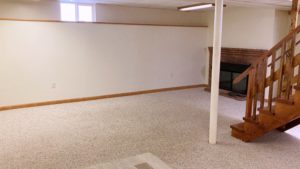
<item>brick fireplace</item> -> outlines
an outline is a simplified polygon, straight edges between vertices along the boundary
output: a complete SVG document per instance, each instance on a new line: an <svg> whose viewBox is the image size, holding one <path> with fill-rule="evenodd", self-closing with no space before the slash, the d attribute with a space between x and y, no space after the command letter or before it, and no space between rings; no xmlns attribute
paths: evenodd
<svg viewBox="0 0 300 169"><path fill-rule="evenodd" d="M234 48L223 48L222 47L221 52L220 85L220 89L222 89L220 93L221 95L235 94L239 96L243 96L247 94L248 78L243 79L240 83L234 85L232 82L236 76L237 76L244 71L252 64L264 54L267 50L259 49ZM209 84L208 90L210 90L211 82L212 61L213 49L212 47L209 47Z"/></svg>

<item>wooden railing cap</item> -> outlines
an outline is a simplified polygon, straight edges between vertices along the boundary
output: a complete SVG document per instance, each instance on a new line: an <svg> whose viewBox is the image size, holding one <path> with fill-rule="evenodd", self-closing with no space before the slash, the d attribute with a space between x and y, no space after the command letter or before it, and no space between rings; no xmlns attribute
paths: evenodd
<svg viewBox="0 0 300 169"><path fill-rule="evenodd" d="M246 70L238 76L233 80L233 84L239 83L242 80L248 75L249 75L250 70L254 69L256 68L258 64L262 63L263 61L274 53L279 48L294 36L294 35L299 33L300 31L300 25L299 25L280 41L268 51L267 52L263 54L262 58L259 59L254 63Z"/></svg>

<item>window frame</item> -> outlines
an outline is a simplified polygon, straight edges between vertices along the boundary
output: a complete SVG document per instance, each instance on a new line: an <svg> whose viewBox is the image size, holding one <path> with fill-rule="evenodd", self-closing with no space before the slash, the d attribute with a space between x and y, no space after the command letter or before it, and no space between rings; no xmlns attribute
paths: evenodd
<svg viewBox="0 0 300 169"><path fill-rule="evenodd" d="M65 2L61 2L60 5L60 20L64 22L76 22L77 20L77 16L76 18L77 13L76 8L77 8L76 3ZM74 5L75 9L75 20L73 21L67 20L63 20L62 17L62 12L63 14L62 10L63 12L62 8L62 4L69 4L70 6L70 4Z"/></svg>
<svg viewBox="0 0 300 169"><path fill-rule="evenodd" d="M64 22L88 22L86 23L96 22L96 9L95 4L84 3L68 2L60 2L60 20ZM63 21L61 16L62 14L61 4L71 4L75 5L75 21ZM79 6L87 6L91 7L92 11L92 21L79 21Z"/></svg>
<svg viewBox="0 0 300 169"><path fill-rule="evenodd" d="M76 3L76 18L77 22L95 22L96 20L96 12L95 5L93 4L80 3ZM91 7L92 11L92 15L91 18L92 16L92 21L79 21L79 6L86 6Z"/></svg>

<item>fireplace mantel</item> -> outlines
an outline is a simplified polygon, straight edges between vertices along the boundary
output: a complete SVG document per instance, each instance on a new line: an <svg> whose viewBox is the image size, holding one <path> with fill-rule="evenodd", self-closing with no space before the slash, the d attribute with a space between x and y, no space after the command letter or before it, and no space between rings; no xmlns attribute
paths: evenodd
<svg viewBox="0 0 300 169"><path fill-rule="evenodd" d="M225 47L221 49L221 62L223 62L235 64L239 64L250 65L252 64L264 54L268 50L260 49L255 49L237 48L229 48ZM209 47L209 88L211 85L212 62L213 48L211 47Z"/></svg>

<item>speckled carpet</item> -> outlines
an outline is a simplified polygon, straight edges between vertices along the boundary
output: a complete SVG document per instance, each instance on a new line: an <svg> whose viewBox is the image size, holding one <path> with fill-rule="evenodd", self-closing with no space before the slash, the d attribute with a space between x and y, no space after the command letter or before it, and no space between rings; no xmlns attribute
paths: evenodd
<svg viewBox="0 0 300 169"><path fill-rule="evenodd" d="M87 169L173 169L170 167L162 161L157 157L150 153L145 153L143 154L131 157L102 164L98 164L90 167L84 168Z"/></svg>
<svg viewBox="0 0 300 169"><path fill-rule="evenodd" d="M245 103L220 96L218 145L208 145L209 98L210 94L199 88L193 89L109 99L85 102L48 106L0 112L0 169L81 169L130 157L149 152L153 154L174 169L234 169L238 168L245 169L276 169L299 168L300 164L300 140L292 135L275 131L264 136L252 143L244 143L230 136L230 125L242 120ZM300 132L299 128L295 128L294 133Z"/></svg>

